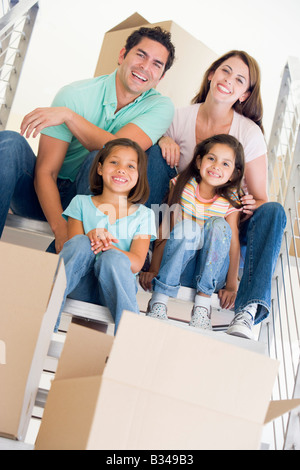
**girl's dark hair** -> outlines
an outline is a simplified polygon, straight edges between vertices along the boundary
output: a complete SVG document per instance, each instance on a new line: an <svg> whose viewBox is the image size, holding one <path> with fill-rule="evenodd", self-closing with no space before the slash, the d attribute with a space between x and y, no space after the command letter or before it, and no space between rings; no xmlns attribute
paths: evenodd
<svg viewBox="0 0 300 470"><path fill-rule="evenodd" d="M195 147L194 155L192 160L186 169L180 173L175 186L172 190L168 204L171 206L180 202L181 195L186 184L194 177L199 185L201 178L197 163L198 159L202 160L204 156L208 154L213 146L217 144L224 144L230 147L233 151L235 155L235 168L231 178L226 184L216 188L216 194L223 197L231 203L233 207L240 208L241 204L233 193L237 192L239 198L244 194L241 186L244 174L245 162L243 146L235 137L227 134L221 134L210 137L204 140Z"/></svg>
<svg viewBox="0 0 300 470"><path fill-rule="evenodd" d="M170 69L173 64L175 57L175 48L171 40L171 33L165 30L158 26L150 28L148 27L142 27L139 29L134 31L127 39L125 46L126 51L124 57L125 57L131 49L139 44L144 37L160 43L166 48L169 53L168 59L165 65L164 72L165 73Z"/></svg>
<svg viewBox="0 0 300 470"><path fill-rule="evenodd" d="M246 64L249 70L250 82L248 90L250 93L249 97L241 103L238 100L233 107L235 111L247 117L256 123L264 134L264 130L262 122L263 118L263 107L261 95L261 77L259 65L254 58L244 51L236 50L232 50L222 56L211 64L211 65L204 74L203 80L199 91L192 101L193 104L197 103L201 103L205 101L210 87L210 82L209 77L211 73L216 71L225 61L232 57L238 57Z"/></svg>
<svg viewBox="0 0 300 470"><path fill-rule="evenodd" d="M99 162L102 166L106 159L111 153L112 149L116 147L124 147L131 148L136 151L138 159L138 181L134 188L132 188L128 196L128 201L132 203L137 203L144 204L147 200L149 196L149 187L147 177L147 156L140 146L135 142L126 138L120 138L107 142L105 145L97 154L92 164L90 172L90 186L91 192L95 195L100 195L103 191L103 180L102 176L98 174L98 170Z"/></svg>

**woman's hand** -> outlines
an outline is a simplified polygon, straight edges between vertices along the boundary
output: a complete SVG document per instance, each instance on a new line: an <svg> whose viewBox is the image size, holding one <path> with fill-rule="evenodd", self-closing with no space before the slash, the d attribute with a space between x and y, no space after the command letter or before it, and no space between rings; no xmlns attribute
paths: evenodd
<svg viewBox="0 0 300 470"><path fill-rule="evenodd" d="M151 291L152 287L152 282L153 278L158 274L155 272L140 272L139 277L139 281L142 288L146 291Z"/></svg>
<svg viewBox="0 0 300 470"><path fill-rule="evenodd" d="M242 213L244 214L242 217L242 221L244 221L251 217L258 206L257 207L257 202L251 194L249 194L242 197L241 200L243 206Z"/></svg>
<svg viewBox="0 0 300 470"><path fill-rule="evenodd" d="M178 166L180 158L180 148L172 138L165 136L159 140L158 144L161 148L162 154L163 157L171 168Z"/></svg>
<svg viewBox="0 0 300 470"><path fill-rule="evenodd" d="M87 233L87 235L91 242L91 248L95 255L102 251L106 251L112 248L112 243L118 243L119 240L112 235L111 233L106 230L108 229L100 228L96 228Z"/></svg>
<svg viewBox="0 0 300 470"><path fill-rule="evenodd" d="M65 107L49 107L47 108L38 108L33 111L25 116L21 124L20 130L22 135L26 134L26 138L28 138L32 135L35 138L44 128L52 126L57 126L63 124L67 120L71 110Z"/></svg>

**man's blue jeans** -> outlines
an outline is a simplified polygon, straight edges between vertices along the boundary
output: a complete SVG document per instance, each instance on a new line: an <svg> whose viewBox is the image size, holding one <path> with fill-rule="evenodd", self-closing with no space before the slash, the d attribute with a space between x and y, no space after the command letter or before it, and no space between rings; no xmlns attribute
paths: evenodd
<svg viewBox="0 0 300 470"><path fill-rule="evenodd" d="M153 281L153 291L162 293L171 297L176 297L179 289L181 285L192 288L207 295L211 295L224 287L229 266L229 252L231 240L231 228L224 218L216 217L210 217L202 229L196 222L189 220L184 220L175 226L166 244L159 273Z"/></svg>
<svg viewBox="0 0 300 470"><path fill-rule="evenodd" d="M283 234L286 224L286 216L283 208L279 203L271 202L262 205L256 210L251 218L241 225L240 234L241 249L242 253L246 252L243 272L235 304L235 312L238 313L249 304L254 303L259 304L255 319L255 324L259 323L269 315L271 299L271 284L273 275L280 250Z"/></svg>
<svg viewBox="0 0 300 470"><path fill-rule="evenodd" d="M154 145L147 150L147 155L148 159L147 174L150 190L150 194L147 202L145 205L151 209L151 205L159 205L166 201L165 200L169 190L169 184L170 180L176 176L177 172L175 168L171 168L163 157L159 145Z"/></svg>
<svg viewBox="0 0 300 470"><path fill-rule="evenodd" d="M60 258L64 260L66 273L67 283L64 299L59 315L55 329L57 331L67 295L71 298L87 302L99 304L108 307L115 321L115 332L116 332L124 309L139 314L139 309L136 298L137 288L136 276L132 272L129 258L124 254L114 249L109 250L96 256L92 251L89 238L85 235L77 235L65 243L64 247L60 254Z"/></svg>
<svg viewBox="0 0 300 470"><path fill-rule="evenodd" d="M0 134L0 180L1 184L0 201L0 238L2 234L9 208L16 214L22 216L38 220L46 220L39 203L34 187L34 174L36 161L36 157L26 139L16 132L8 131L2 131ZM76 194L89 194L89 173L91 164L97 152L91 152L86 158L74 183L69 180L58 179L57 182L63 208L64 210Z"/></svg>

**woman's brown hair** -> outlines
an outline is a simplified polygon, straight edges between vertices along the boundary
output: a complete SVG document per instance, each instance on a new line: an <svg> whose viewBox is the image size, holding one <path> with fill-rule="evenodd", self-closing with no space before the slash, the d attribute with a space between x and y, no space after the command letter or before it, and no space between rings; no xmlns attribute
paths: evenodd
<svg viewBox="0 0 300 470"><path fill-rule="evenodd" d="M264 133L262 121L263 117L263 108L260 89L261 83L261 78L260 69L257 61L246 52L237 50L232 50L222 56L214 62L211 65L205 73L203 79L199 92L192 101L192 104L201 103L205 101L210 87L210 82L209 77L211 73L216 71L223 63L231 57L239 57L247 66L249 70L250 82L248 90L250 93L249 97L241 103L238 100L233 107L235 111L247 117L256 123Z"/></svg>
<svg viewBox="0 0 300 470"><path fill-rule="evenodd" d="M113 148L118 147L124 147L131 148L136 151L138 159L138 181L134 188L132 188L128 196L128 201L134 204L144 204L147 200L149 196L149 186L147 178L147 156L140 146L135 142L126 138L119 138L107 142L103 148L97 154L92 164L90 172L90 186L91 192L95 195L100 195L103 191L103 180L102 176L98 174L98 169L99 163L103 166L104 161L110 154Z"/></svg>
<svg viewBox="0 0 300 470"><path fill-rule="evenodd" d="M195 147L194 155L192 160L186 169L181 173L179 175L174 188L172 190L168 202L169 206L180 203L181 195L186 184L194 177L199 185L201 179L200 172L197 165L198 159L202 160L204 156L208 154L213 146L217 144L224 144L228 146L233 150L235 157L235 167L230 181L221 186L216 188L216 194L225 198L236 208L241 208L241 203L236 199L235 192L237 193L238 197L242 197L243 193L241 186L244 174L245 162L243 146L235 137L227 134L220 134L208 138L204 140Z"/></svg>

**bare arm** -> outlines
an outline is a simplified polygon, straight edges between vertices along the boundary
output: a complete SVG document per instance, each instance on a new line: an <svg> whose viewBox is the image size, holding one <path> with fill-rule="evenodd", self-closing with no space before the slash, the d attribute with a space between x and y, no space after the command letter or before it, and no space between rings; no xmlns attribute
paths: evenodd
<svg viewBox="0 0 300 470"><path fill-rule="evenodd" d="M222 308L229 308L233 307L236 298L238 287L238 276L240 256L239 232L238 223L239 225L240 212L234 212L227 217L226 220L231 227L232 235L229 255L230 257L230 262L227 276L226 285L224 289L220 290L218 295L220 299L220 303Z"/></svg>
<svg viewBox="0 0 300 470"><path fill-rule="evenodd" d="M46 136L41 136L37 160L36 164L34 184L37 195L46 218L55 236L56 242L55 241L57 254L61 251L64 243L67 239L67 223L62 216L63 209L61 203L60 195L57 186L57 178L68 148L68 143Z"/></svg>
<svg viewBox="0 0 300 470"><path fill-rule="evenodd" d="M136 141L146 151L152 144L151 138L136 125L130 122L126 125L115 134L112 134L102 129L91 123L81 116L70 109L65 107L50 107L48 108L38 108L25 116L21 124L21 134L26 136L27 138L31 136L36 137L44 128L52 126L57 126L65 123L72 133L87 150L92 151L100 149L110 140L123 137Z"/></svg>

